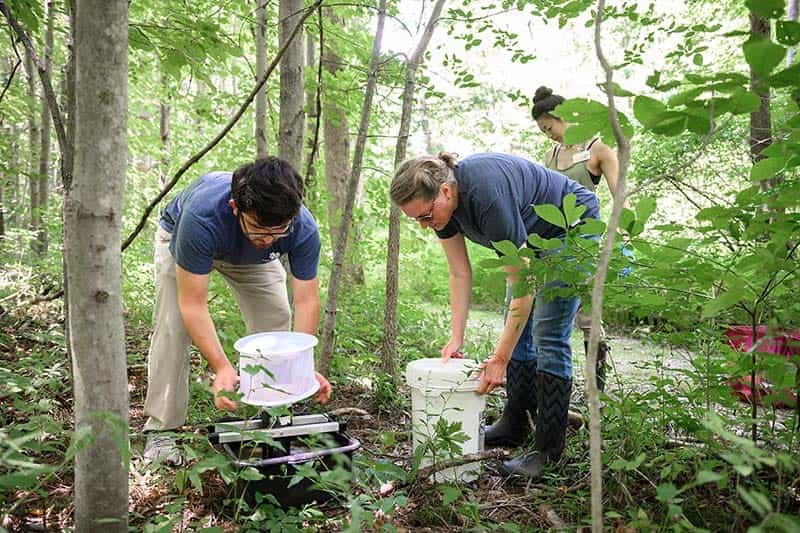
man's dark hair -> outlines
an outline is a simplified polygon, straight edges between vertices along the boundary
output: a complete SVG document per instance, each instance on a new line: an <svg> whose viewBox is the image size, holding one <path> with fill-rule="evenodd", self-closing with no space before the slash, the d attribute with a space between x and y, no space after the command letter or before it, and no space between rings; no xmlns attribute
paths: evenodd
<svg viewBox="0 0 800 533"><path fill-rule="evenodd" d="M555 115L552 112L556 107L566 100L561 96L553 93L552 89L541 85L536 91L533 99L532 116L535 120L546 114L556 118L560 118Z"/></svg>
<svg viewBox="0 0 800 533"><path fill-rule="evenodd" d="M284 225L298 214L303 200L303 185L302 178L289 162L274 156L269 156L241 166L232 174L231 195L239 211L255 217L258 224L264 227L272 227Z"/></svg>

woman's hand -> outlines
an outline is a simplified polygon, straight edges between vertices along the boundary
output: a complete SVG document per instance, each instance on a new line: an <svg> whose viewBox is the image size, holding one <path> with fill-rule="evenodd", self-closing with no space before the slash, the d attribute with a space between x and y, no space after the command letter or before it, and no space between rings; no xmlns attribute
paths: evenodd
<svg viewBox="0 0 800 533"><path fill-rule="evenodd" d="M451 358L463 358L463 355L460 350L463 345L463 339L461 340L453 339L451 338L447 345L441 349L441 357L443 362L447 362Z"/></svg>
<svg viewBox="0 0 800 533"><path fill-rule="evenodd" d="M478 394L486 394L490 393L497 387L503 383L508 360L494 354L481 363L480 367L482 371L479 380L477 391Z"/></svg>
<svg viewBox="0 0 800 533"><path fill-rule="evenodd" d="M328 380L322 375L316 371L316 379L319 383L320 387L315 397L315 401L321 404L326 404L330 399L332 387Z"/></svg>

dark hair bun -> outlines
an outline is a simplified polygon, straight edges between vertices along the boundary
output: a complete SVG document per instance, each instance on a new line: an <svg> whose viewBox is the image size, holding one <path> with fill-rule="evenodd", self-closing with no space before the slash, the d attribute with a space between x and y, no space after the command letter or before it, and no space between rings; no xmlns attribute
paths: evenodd
<svg viewBox="0 0 800 533"><path fill-rule="evenodd" d="M533 99L532 116L535 120L546 114L550 114L552 117L552 111L560 104L564 102L564 98L553 93L552 89L541 85L536 91Z"/></svg>
<svg viewBox="0 0 800 533"><path fill-rule="evenodd" d="M552 89L544 86L540 86L540 87L536 89L533 99L534 104L539 102L551 96L553 93Z"/></svg>

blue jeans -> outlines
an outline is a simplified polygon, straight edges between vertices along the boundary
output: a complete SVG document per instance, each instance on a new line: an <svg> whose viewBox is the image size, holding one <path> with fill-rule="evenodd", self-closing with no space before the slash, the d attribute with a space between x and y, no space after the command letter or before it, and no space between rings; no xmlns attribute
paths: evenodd
<svg viewBox="0 0 800 533"><path fill-rule="evenodd" d="M574 319L580 305L580 298L576 296L568 298L558 297L545 302L541 289L536 294L532 309L519 340L512 353L512 359L518 361L536 361L538 372L544 372L567 380L572 379L572 355L570 342Z"/></svg>

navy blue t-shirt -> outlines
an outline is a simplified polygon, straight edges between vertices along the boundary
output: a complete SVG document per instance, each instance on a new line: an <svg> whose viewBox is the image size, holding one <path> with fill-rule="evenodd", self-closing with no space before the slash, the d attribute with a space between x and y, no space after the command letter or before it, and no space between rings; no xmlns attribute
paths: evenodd
<svg viewBox="0 0 800 533"><path fill-rule="evenodd" d="M232 174L228 172L213 172L200 177L171 201L163 211L160 222L161 227L172 234L170 250L178 265L189 272L201 275L208 274L212 269L212 260L218 260L237 265L259 264L272 261L287 253L292 275L301 281L316 278L321 244L317 223L306 207L302 206L299 214L292 219L290 234L275 241L269 248L261 249L255 246L245 237L238 220L230 207Z"/></svg>
<svg viewBox="0 0 800 533"><path fill-rule="evenodd" d="M547 222L536 215L532 205L552 204L561 207L564 197L571 193L575 193L577 205L586 205L586 210L581 218L598 218L599 207L596 195L576 182L559 173L517 156L497 153L485 153L470 156L459 162L454 170L458 186L458 206L447 225L436 233L440 239L447 239L461 232L470 240L488 248L493 248L491 243L506 240L514 242L518 247L525 243L529 234L535 233L544 238L560 237L564 230Z"/></svg>

